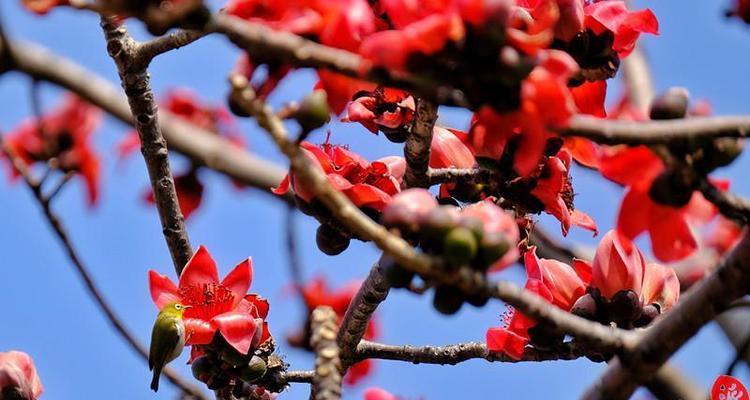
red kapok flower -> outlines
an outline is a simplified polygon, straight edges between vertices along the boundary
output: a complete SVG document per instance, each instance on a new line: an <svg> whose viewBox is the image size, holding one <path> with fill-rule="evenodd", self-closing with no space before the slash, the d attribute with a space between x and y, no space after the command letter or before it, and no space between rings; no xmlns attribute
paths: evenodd
<svg viewBox="0 0 750 400"><path fill-rule="evenodd" d="M186 330L186 345L204 345L210 343L217 331L234 349L246 355L255 343L256 331L261 330L260 344L269 338L264 320L268 310L268 303L256 295L246 294L252 282L252 260L248 258L236 266L223 280L219 280L216 264L204 246L200 246L183 270L177 287L168 277L153 270L149 270L149 281L151 296L156 306L160 309L165 305L177 301L191 307L185 311L183 320Z"/></svg>
<svg viewBox="0 0 750 400"><path fill-rule="evenodd" d="M21 0L22 5L29 10L37 14L42 15L46 14L53 8L59 6L70 5L69 0Z"/></svg>
<svg viewBox="0 0 750 400"><path fill-rule="evenodd" d="M99 159L91 145L90 138L101 121L101 111L97 108L72 94L68 94L57 108L42 116L40 121L33 119L26 120L8 135L6 142L16 155L27 165L37 162L45 162L56 158L60 170L67 172L74 172L83 178L88 192L88 201L90 206L97 202L100 171Z"/></svg>
<svg viewBox="0 0 750 400"><path fill-rule="evenodd" d="M317 277L301 289L303 298L309 310L313 310L320 306L330 306L336 313L340 321L346 312L360 285L359 282L353 282L344 286L337 290L330 290L325 280L321 277ZM373 360L365 360L355 364L349 369L345 378L345 382L350 385L354 385L369 374L372 370ZM363 338L367 340L372 340L377 338L379 332L377 319L374 318L369 321L365 332Z"/></svg>
<svg viewBox="0 0 750 400"><path fill-rule="evenodd" d="M627 10L627 6L624 1L614 0L591 2L584 8L585 20L585 26L598 35L609 29L614 35L614 41L611 48L617 52L620 58L627 56L633 49L641 33L647 33L658 35L658 22L654 14L648 9L631 12Z"/></svg>
<svg viewBox="0 0 750 400"><path fill-rule="evenodd" d="M539 259L535 253L535 247L531 247L524 256L524 262L527 272L526 289L538 295L548 302L566 311L570 310L578 299L585 294L591 272L587 270L578 271L570 266L555 260ZM525 346L530 342L529 329L536 325L535 321L510 308L503 317L506 326L502 328L498 327L488 329L486 336L487 345L489 350L503 352L513 358L518 359L522 357Z"/></svg>
<svg viewBox="0 0 750 400"><path fill-rule="evenodd" d="M624 290L631 290L640 295L643 281L645 262L641 253L635 245L626 238L622 237L616 231L612 230L604 235L597 247L592 266L592 276L591 285L599 290L602 296L610 299L618 292Z"/></svg>
<svg viewBox="0 0 750 400"><path fill-rule="evenodd" d="M332 145L327 142L319 146L314 145L308 142L303 142L301 146L314 165L327 174L329 182L337 189L341 191L358 207L362 208L366 207L381 212L390 201L392 196L400 191L400 185L405 169L405 161L400 157L387 157L370 163L359 155L342 146ZM291 186L294 190L296 195L308 203L312 201L314 197L312 190L296 179L295 173L291 170L277 188L272 191L276 194L285 194Z"/></svg>
<svg viewBox="0 0 750 400"><path fill-rule="evenodd" d="M411 124L415 111L415 105L414 98L406 92L396 89L378 87L373 92L364 91L355 95L355 99L347 105L347 116L341 120L347 122L359 122L374 134L381 130L394 130L405 129Z"/></svg>
<svg viewBox="0 0 750 400"><path fill-rule="evenodd" d="M16 351L8 351L10 352L0 353L0 396L9 395L9 398L23 400L35 400L43 393L43 388L32 358L27 353Z"/></svg>
<svg viewBox="0 0 750 400"><path fill-rule="evenodd" d="M555 134L549 131L549 127L564 126L576 108L567 85L568 80L577 67L575 61L563 51L547 50L540 54L541 61L522 83L521 106L517 111L506 113L498 113L486 106L480 109L475 116L467 141L473 149L476 156L499 159L502 155L509 140L519 135L519 142L514 154L514 168L519 175L526 176L537 168L544 151L547 140Z"/></svg>
<svg viewBox="0 0 750 400"><path fill-rule="evenodd" d="M571 158L571 154L564 150L559 152L557 157L549 157L546 162L535 187L531 190L531 195L538 199L545 206L544 211L554 216L560 221L563 235L567 235L571 225L576 225L594 232L594 236L598 234L597 226L591 217L580 211L572 208L573 192L568 174Z"/></svg>

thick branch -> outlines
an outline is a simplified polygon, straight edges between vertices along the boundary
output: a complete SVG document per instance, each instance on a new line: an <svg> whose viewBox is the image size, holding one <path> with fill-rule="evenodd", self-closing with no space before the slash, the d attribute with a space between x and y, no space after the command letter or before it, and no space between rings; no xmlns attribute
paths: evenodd
<svg viewBox="0 0 750 400"><path fill-rule="evenodd" d="M722 262L721 266L708 277L693 286L673 309L655 322L653 326L645 331L633 350L619 358L615 358L604 374L584 395L583 399L628 399L639 382L643 382L655 371L678 349L704 325L709 322L717 315L728 308L733 301L742 296L750 290L750 237L746 234L728 257Z"/></svg>
<svg viewBox="0 0 750 400"><path fill-rule="evenodd" d="M604 120L581 115L576 115L570 119L568 126L560 131L561 136L575 136L587 138L602 144L616 144L643 145L669 144L676 141L697 140L708 140L720 137L745 137L750 135L750 116L734 116L700 117L681 119L638 122L632 121L626 121Z"/></svg>
<svg viewBox="0 0 750 400"><path fill-rule="evenodd" d="M337 342L341 352L342 367L344 371L355 362L355 355L357 347L365 333L368 324L373 314L377 308L386 298L389 292L389 286L383 275L380 267L380 263L376 263L371 269L369 274L360 287L350 304L344 316L338 333Z"/></svg>
<svg viewBox="0 0 750 400"><path fill-rule="evenodd" d="M341 385L342 381L341 370L341 362L339 356L339 348L336 343L337 317L333 309L327 306L321 306L312 311L311 318L311 326L312 332L310 343L316 355L315 366L315 372L312 378L311 400L336 400L341 398Z"/></svg>
<svg viewBox="0 0 750 400"><path fill-rule="evenodd" d="M416 114L414 123L406 141L404 149L404 156L407 164L407 168L404 177L404 183L406 187L415 187L428 188L430 185L430 180L427 173L430 157L430 149L432 141L433 130L437 117L438 106L425 99L419 99L417 103Z"/></svg>
<svg viewBox="0 0 750 400"><path fill-rule="evenodd" d="M145 347L140 343L136 337L125 325L105 298L102 292L95 282L73 244L59 217L51 210L50 198L43 195L41 185L30 174L26 167L5 144L0 136L0 148L10 161L12 166L24 180L40 206L50 226L62 245L68 257L92 298L100 310L122 338L128 343L130 347L146 361L148 360L148 353ZM207 399L200 389L184 380L170 368L166 368L163 373L170 382L179 388L185 393L197 399Z"/></svg>
<svg viewBox="0 0 750 400"><path fill-rule="evenodd" d="M102 25L107 43L107 49L117 66L123 88L127 97L141 144L141 151L146 163L164 235L178 276L193 254L193 253L178 200L169 162L167 145L159 127L157 107L146 67L133 58L138 54L140 45L129 36L124 26L112 19L102 18Z"/></svg>

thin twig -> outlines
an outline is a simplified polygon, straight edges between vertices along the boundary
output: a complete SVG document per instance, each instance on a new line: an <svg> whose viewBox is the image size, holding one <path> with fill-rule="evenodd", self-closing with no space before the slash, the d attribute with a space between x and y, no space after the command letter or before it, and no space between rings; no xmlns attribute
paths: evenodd
<svg viewBox="0 0 750 400"><path fill-rule="evenodd" d="M311 400L336 400L341 398L341 386L342 382L341 363L339 356L339 348L336 343L337 317L335 312L330 306L320 306L311 313L311 326L312 332L310 343L316 355L315 366L315 372L312 378Z"/></svg>
<svg viewBox="0 0 750 400"><path fill-rule="evenodd" d="M390 345L362 340L358 345L354 360L359 361L371 358L402 361L418 364L428 364L455 365L465 361L476 359L483 359L490 362L503 362L507 363L548 361L555 360L571 360L580 358L587 354L587 347L581 347L574 343L566 343L554 349L546 350L541 350L533 348L527 348L521 359L515 359L503 353L489 351L485 343L475 342L462 343L444 346L430 346Z"/></svg>
<svg viewBox="0 0 750 400"><path fill-rule="evenodd" d="M178 200L169 162L167 145L159 127L157 106L150 85L150 79L144 62L135 58L139 51L140 44L132 39L123 25L114 19L102 18L102 28L105 34L108 52L117 65L121 82L129 103L131 111L140 140L142 153L146 163L163 231L176 271L179 276L193 253Z"/></svg>
<svg viewBox="0 0 750 400"><path fill-rule="evenodd" d="M139 49L139 56L149 60L153 60L156 57L167 52L175 50L194 42L206 36L205 32L193 30L178 30L165 35L164 35L142 43Z"/></svg>
<svg viewBox="0 0 750 400"><path fill-rule="evenodd" d="M714 204L722 215L737 222L742 226L747 225L750 220L750 201L731 193L720 190L707 179L702 179L699 185L699 189L706 199Z"/></svg>
<svg viewBox="0 0 750 400"><path fill-rule="evenodd" d="M302 272L302 265L297 246L295 217L296 215L296 209L289 203L286 214L285 235L285 239L287 250L288 263L291 277L295 288L295 296L299 298L306 313L309 312L304 298L302 295L302 291L304 287L304 278Z"/></svg>
<svg viewBox="0 0 750 400"><path fill-rule="evenodd" d="M103 293L96 284L75 248L59 217L52 211L49 199L43 195L39 182L32 177L26 167L3 141L0 135L0 148L10 161L13 167L24 180L42 209L47 221L64 248L68 257L92 298L111 324L119 334L130 346L136 352L145 360L148 361L148 351L128 329L105 298ZM200 389L184 380L170 368L165 368L164 374L170 382L186 393L198 399L208 400Z"/></svg>

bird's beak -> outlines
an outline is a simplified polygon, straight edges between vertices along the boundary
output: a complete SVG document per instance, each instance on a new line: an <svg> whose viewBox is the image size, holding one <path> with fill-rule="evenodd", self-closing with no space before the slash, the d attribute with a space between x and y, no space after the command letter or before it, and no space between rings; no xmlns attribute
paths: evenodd
<svg viewBox="0 0 750 400"><path fill-rule="evenodd" d="M186 305L182 307L186 310L191 308L194 306Z"/></svg>

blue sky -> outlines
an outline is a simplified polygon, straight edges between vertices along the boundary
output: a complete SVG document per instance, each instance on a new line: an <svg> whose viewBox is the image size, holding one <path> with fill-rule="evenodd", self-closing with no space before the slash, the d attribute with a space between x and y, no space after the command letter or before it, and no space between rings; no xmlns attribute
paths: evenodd
<svg viewBox="0 0 750 400"><path fill-rule="evenodd" d="M121 340L92 303L24 185L0 182L0 215L2 219L0 304L4 304L0 340L0 351L19 349L32 354L49 398L173 399L177 392L165 382L157 395L148 390L149 368ZM148 182L144 165L138 154L118 166L112 150L129 128L108 118L94 139L105 164L100 205L91 211L84 206L82 186L75 180L55 201L54 207L62 217L85 262L119 314L142 341L146 344L156 310L148 297L147 269L173 273L155 210L140 201ZM283 238L284 205L259 190L237 190L222 176L203 170L206 194L203 206L187 224L193 245L205 244L217 260L223 274L246 256L253 256L256 276L251 290L271 299L270 325L281 352L294 369L310 369L313 357L286 345L284 336L303 321L300 304L283 292L289 281ZM750 84L745 75L750 57L750 28L722 16L728 0L714 2L665 0L649 4L661 22L661 36L644 40L659 91L675 85L688 87L695 98L709 99L717 114L747 113ZM345 398L358 399L365 387L378 386L408 398L445 399L460 397L537 398L573 399L601 372L603 365L582 361L510 365L473 361L454 366L417 366L406 363L378 361L375 374L357 387L345 389ZM480 310L466 305L456 316L442 317L431 309L430 299L395 290L377 313L383 327L383 342L397 344L446 344L483 339L486 328L498 324L504 305L495 302ZM23 11L16 0L2 1L3 22L11 37L39 42L117 83L114 65L107 56L97 17L60 9L41 19ZM171 87L191 87L207 100L222 102L227 92L226 75L240 53L221 37L211 37L157 59L150 70L157 94ZM329 257L316 250L314 239L316 222L301 214L296 217L306 277L322 274L338 284L364 277L379 254L372 245L356 242L339 257ZM688 375L707 388L733 356L719 329L710 324L675 357ZM581 169L574 171L577 207L593 215L603 232L611 228L621 191ZM10 72L0 78L0 130L7 131L31 113L28 77ZM347 144L370 159L401 152L399 147L355 125L332 124L333 141ZM275 105L297 98L311 89L314 79L310 71L301 71L285 81L271 99ZM282 164L284 160L252 121L243 121L241 126L253 152ZM739 174L750 166L747 155L717 175L733 178L734 191L750 196L750 182ZM442 110L441 123L464 129L469 116L459 110ZM42 98L46 107L54 105L61 91L45 83ZM308 386L295 384L283 397L298 399L308 398ZM573 231L570 240L595 244L587 232ZM511 269L502 277L521 282L521 272ZM557 233L557 225L545 215L541 223ZM172 364L189 376L184 357ZM136 37L147 37L138 24L132 24ZM175 170L180 170L184 161L175 156ZM744 368L739 377L750 379Z"/></svg>

